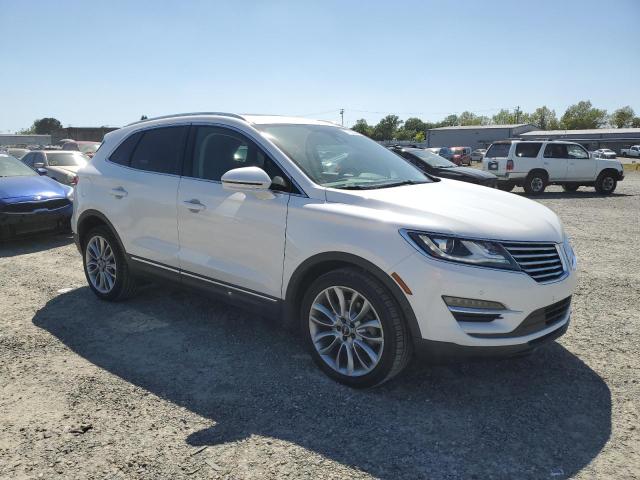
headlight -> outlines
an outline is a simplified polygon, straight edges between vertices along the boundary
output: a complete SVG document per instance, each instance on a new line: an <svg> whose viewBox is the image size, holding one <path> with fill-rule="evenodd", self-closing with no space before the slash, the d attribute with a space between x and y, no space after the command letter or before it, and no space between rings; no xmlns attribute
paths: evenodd
<svg viewBox="0 0 640 480"><path fill-rule="evenodd" d="M577 258L573 249L570 243L569 237L565 235L563 243L563 248L571 270L577 270Z"/></svg>
<svg viewBox="0 0 640 480"><path fill-rule="evenodd" d="M405 232L414 245L432 257L442 260L471 265L512 270L520 270L520 268L500 243L483 240L475 240L428 233L414 232Z"/></svg>

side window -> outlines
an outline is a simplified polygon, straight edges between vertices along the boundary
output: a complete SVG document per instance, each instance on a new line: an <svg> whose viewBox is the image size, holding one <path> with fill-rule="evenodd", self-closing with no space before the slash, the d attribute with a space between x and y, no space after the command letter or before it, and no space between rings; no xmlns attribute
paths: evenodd
<svg viewBox="0 0 640 480"><path fill-rule="evenodd" d="M147 130L142 133L142 137L139 141L133 152L130 163L131 167L136 169L160 173L175 174L179 174L181 170L181 163L188 127L184 126L178 127L164 127Z"/></svg>
<svg viewBox="0 0 640 480"><path fill-rule="evenodd" d="M130 165L131 156L140 139L142 135L142 132L137 132L130 136L116 148L116 150L110 155L109 160L114 163L126 166Z"/></svg>
<svg viewBox="0 0 640 480"><path fill-rule="evenodd" d="M542 144L540 143L516 143L515 153L516 157L520 157L535 158L538 154Z"/></svg>
<svg viewBox="0 0 640 480"><path fill-rule="evenodd" d="M544 158L567 158L567 148L566 144L548 144L545 148L544 154Z"/></svg>
<svg viewBox="0 0 640 480"><path fill-rule="evenodd" d="M290 192L291 188L286 176L278 166L250 139L236 132L218 127L201 126L197 128L194 136L193 154L191 168L185 173L189 176L209 180L220 181L222 176L231 169L252 166L260 167L269 175L273 182L271 189Z"/></svg>
<svg viewBox="0 0 640 480"><path fill-rule="evenodd" d="M46 166L48 164L47 159L45 153L41 152L36 152L33 157L34 165L37 163L41 163Z"/></svg>
<svg viewBox="0 0 640 480"><path fill-rule="evenodd" d="M568 158L575 159L588 159L589 157L588 153L581 146L577 145L568 145L567 148Z"/></svg>
<svg viewBox="0 0 640 480"><path fill-rule="evenodd" d="M30 167L32 167L33 169L34 163L34 153L28 153L28 154L24 156L21 160L21 161Z"/></svg>

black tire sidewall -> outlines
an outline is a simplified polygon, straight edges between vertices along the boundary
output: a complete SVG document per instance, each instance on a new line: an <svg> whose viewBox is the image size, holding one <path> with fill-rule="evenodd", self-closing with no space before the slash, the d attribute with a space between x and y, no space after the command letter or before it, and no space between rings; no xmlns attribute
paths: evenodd
<svg viewBox="0 0 640 480"><path fill-rule="evenodd" d="M524 188L526 192L531 195L539 195L543 193L546 188L547 180L546 176L540 173L533 173L528 175L526 179ZM542 188L539 190L533 190L532 185L533 179L539 178L542 182Z"/></svg>
<svg viewBox="0 0 640 480"><path fill-rule="evenodd" d="M331 378L346 385L357 388L370 388L384 381L392 370L397 348L395 343L396 333L392 316L401 316L400 310L393 300L393 311L389 309L372 283L377 283L379 288L386 290L377 280L370 278L363 278L364 274L354 271L339 270L324 274L311 284L304 295L300 313L302 334L306 345L314 361L323 372ZM381 359L373 371L365 375L357 377L349 377L339 373L324 362L316 350L311 337L309 326L309 315L312 302L319 293L330 286L341 286L353 289L364 295L373 307L378 315L382 324L384 339L384 347ZM391 295L387 291L388 299L392 299Z"/></svg>
<svg viewBox="0 0 640 480"><path fill-rule="evenodd" d="M598 179L596 183L596 191L601 194L607 195L612 194L615 190L617 186L617 180L613 174L603 173ZM611 189L607 190L604 187L604 180L610 177L613 181L613 185Z"/></svg>
<svg viewBox="0 0 640 480"><path fill-rule="evenodd" d="M129 274L125 264L126 260L118 242L109 229L103 226L98 226L91 230L86 236L82 244L83 268L87 282L92 291L100 298L106 300L114 300L118 298L123 288L125 275ZM116 264L116 281L113 289L108 293L99 292L93 285L88 274L86 263L86 251L87 245L92 238L99 235L104 238L108 243L114 253Z"/></svg>

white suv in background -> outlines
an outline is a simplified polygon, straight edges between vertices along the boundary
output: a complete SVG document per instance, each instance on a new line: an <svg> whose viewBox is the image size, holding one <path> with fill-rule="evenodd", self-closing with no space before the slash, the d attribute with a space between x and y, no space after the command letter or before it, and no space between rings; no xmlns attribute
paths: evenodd
<svg viewBox="0 0 640 480"><path fill-rule="evenodd" d="M580 144L562 141L508 141L494 142L487 151L483 160L483 169L498 176L498 188L505 191L510 191L516 186L522 186L528 194L537 195L543 193L547 185L562 185L565 191L575 192L580 186L594 186L597 192L605 195L613 193L619 181L624 179L623 166L617 159L593 158Z"/></svg>
<svg viewBox="0 0 640 480"><path fill-rule="evenodd" d="M301 330L316 364L332 378L354 387L369 387L386 381L404 369L417 346L433 353L517 354L563 335L569 323L571 298L576 282L576 258L556 214L532 200L471 184L430 177L379 144L351 130L325 122L283 117L210 113L171 116L139 122L108 134L92 162L78 172L72 225L90 289L103 300L119 300L133 294L138 276L158 276L256 309L262 314L273 314Z"/></svg>

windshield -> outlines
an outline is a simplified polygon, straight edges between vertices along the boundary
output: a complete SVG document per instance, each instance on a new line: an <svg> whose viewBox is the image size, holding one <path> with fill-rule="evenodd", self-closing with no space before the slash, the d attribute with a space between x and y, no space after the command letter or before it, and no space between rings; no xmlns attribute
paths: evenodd
<svg viewBox="0 0 640 480"><path fill-rule="evenodd" d="M48 152L47 154L48 166L82 166L86 165L88 158L81 153L77 152Z"/></svg>
<svg viewBox="0 0 640 480"><path fill-rule="evenodd" d="M426 150L420 149L405 149L410 153L424 162L433 167L446 168L452 168L457 166L457 165L442 157L436 154Z"/></svg>
<svg viewBox="0 0 640 480"><path fill-rule="evenodd" d="M79 150L83 153L87 154L88 153L95 153L98 149L100 145L100 143L88 143L84 144L78 144Z"/></svg>
<svg viewBox="0 0 640 480"><path fill-rule="evenodd" d="M366 137L348 129L322 125L294 124L257 125L264 136L274 143L294 162L299 166L310 179L321 186L348 189L382 188L403 184L432 182L429 178L418 169L384 147Z"/></svg>
<svg viewBox="0 0 640 480"><path fill-rule="evenodd" d="M11 156L3 155L0 158L0 177L28 176L37 175L35 171L28 167L23 163L19 160Z"/></svg>

